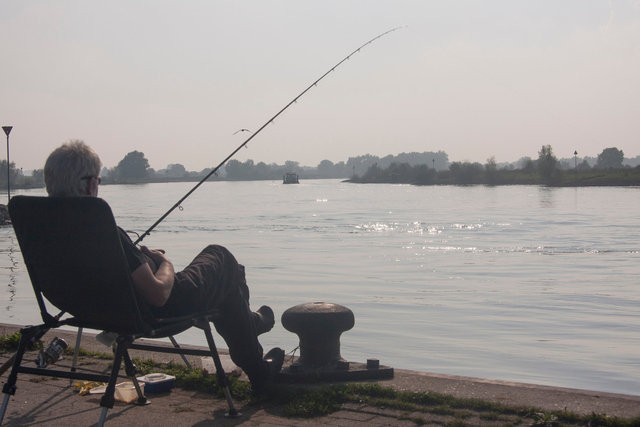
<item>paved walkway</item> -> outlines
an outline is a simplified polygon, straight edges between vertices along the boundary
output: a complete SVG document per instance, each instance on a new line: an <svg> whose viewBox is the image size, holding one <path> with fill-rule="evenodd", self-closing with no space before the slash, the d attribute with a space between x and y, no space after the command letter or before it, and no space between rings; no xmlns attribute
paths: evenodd
<svg viewBox="0 0 640 427"><path fill-rule="evenodd" d="M413 418L440 425L447 422L446 416L407 413L399 410L382 409L361 404L349 404L331 415L309 419L287 418L280 415L278 407L273 405L250 405L244 402L237 402L242 417L234 419L225 418L226 402L207 394L174 388L171 392L160 395L150 395L151 405L142 407L116 402L115 407L108 412L107 423L111 425L147 425L151 426L178 425L207 426L316 426L323 425L375 427L388 425L399 426L415 426ZM435 392L463 398L475 398L507 405L533 407L546 411L564 410L585 415L595 413L624 418L640 418L640 396L635 396L506 382L402 370L395 369L394 379L378 381L381 385L399 390L422 392ZM11 397L4 425L92 425L99 419L99 395L78 396L67 379L54 379L20 375L15 396ZM108 348L97 342L92 334L86 333L81 347L91 351L109 352ZM102 370L108 365L106 361L84 360L81 369ZM462 421L469 425L496 425L496 421L472 417ZM55 330L55 335L65 339L72 346L75 342L75 334ZM16 332L16 326L0 324L0 335ZM173 356L155 353L153 357L163 361ZM132 352L132 356L148 358L153 354ZM0 355L0 364L8 359L10 354ZM44 339L47 343L54 335L50 331ZM62 360L59 365L68 367L69 360ZM2 375L2 383L6 380L8 373ZM194 361L199 367L199 359Z"/></svg>

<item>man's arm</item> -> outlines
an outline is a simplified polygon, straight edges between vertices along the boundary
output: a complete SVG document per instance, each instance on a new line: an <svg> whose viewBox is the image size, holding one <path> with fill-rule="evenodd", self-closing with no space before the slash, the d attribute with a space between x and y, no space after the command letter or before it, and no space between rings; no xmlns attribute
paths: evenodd
<svg viewBox="0 0 640 427"><path fill-rule="evenodd" d="M144 246L141 247L142 252L153 260L158 267L154 275L148 263L143 263L132 273L132 277L134 285L147 302L153 306L160 307L164 306L169 298L173 286L175 274L173 264L169 261L161 250L151 250Z"/></svg>

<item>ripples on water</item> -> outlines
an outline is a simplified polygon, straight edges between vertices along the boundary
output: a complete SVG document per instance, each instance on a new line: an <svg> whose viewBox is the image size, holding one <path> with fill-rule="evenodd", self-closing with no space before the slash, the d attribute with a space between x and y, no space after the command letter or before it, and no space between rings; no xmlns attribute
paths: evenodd
<svg viewBox="0 0 640 427"><path fill-rule="evenodd" d="M355 312L356 326L342 336L342 356L358 362L372 356L393 367L634 394L640 394L640 328L638 278L640 241L639 188L580 188L554 189L538 187L417 187L397 185L354 185L331 181L302 181L300 185L282 185L276 182L206 183L185 202L182 211L175 211L143 243L165 249L180 269L207 243L225 244L246 267L254 307L268 302L278 314L294 305L311 301L327 301L346 305ZM102 186L101 195L110 203L121 227L142 232L191 187L187 184L156 184L139 186ZM29 282L10 230L1 229L0 275L7 286L1 296L5 309L2 322L25 323L38 321L38 311L32 300ZM291 351L297 346L297 337L279 326L261 338L265 347L280 345ZM187 333L179 338L185 342L200 343L200 336Z"/></svg>

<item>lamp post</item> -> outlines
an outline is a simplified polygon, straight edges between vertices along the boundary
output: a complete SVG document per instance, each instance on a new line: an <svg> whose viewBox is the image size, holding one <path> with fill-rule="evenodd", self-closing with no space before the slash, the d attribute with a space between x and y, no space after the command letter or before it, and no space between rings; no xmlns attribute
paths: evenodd
<svg viewBox="0 0 640 427"><path fill-rule="evenodd" d="M9 147L9 135L12 129L12 126L3 126L2 128L4 131L6 135L7 139L7 183L8 203L10 199L10 168Z"/></svg>

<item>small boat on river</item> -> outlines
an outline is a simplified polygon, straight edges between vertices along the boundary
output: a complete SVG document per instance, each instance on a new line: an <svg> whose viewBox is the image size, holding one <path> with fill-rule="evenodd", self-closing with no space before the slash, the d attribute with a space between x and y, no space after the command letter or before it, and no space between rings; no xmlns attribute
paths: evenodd
<svg viewBox="0 0 640 427"><path fill-rule="evenodd" d="M283 177L283 184L297 184L299 183L299 179L298 174L294 173L286 173Z"/></svg>

